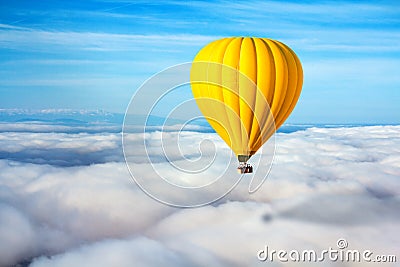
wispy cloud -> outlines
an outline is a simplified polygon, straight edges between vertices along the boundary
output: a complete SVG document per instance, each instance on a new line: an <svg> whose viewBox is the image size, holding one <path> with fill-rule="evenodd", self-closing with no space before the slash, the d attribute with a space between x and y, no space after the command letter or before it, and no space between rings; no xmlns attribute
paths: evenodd
<svg viewBox="0 0 400 267"><path fill-rule="evenodd" d="M74 32L46 31L31 29L24 29L4 28L0 32L0 44L3 48L29 50L38 50L42 51L47 49L52 46L64 47L62 49L72 50L76 49L81 50L108 51L149 51L153 51L175 52L179 51L179 47L194 46L198 46L216 38L216 36L208 36L192 34L165 34L157 35L151 34L147 35L127 34L87 32Z"/></svg>
<svg viewBox="0 0 400 267"><path fill-rule="evenodd" d="M74 86L93 86L97 85L106 84L116 86L130 86L137 83L137 79L128 78L124 76L124 77L103 78L99 77L93 78L88 77L84 78L72 78L74 77L69 78L39 79L17 80L6 80L0 81L0 86L5 86L3 87L10 86L59 86L63 87Z"/></svg>
<svg viewBox="0 0 400 267"><path fill-rule="evenodd" d="M61 47L66 51L74 50L106 52L115 51L180 53L184 49L188 47L198 48L205 44L223 36L215 35L175 34L124 34L89 32L71 32L47 31L23 28L4 27L0 32L0 44L3 48L34 51L44 51L52 47ZM343 30L331 29L322 30L310 29L292 28L288 26L284 33L279 39L293 46L298 50L311 51L326 51L350 53L379 53L396 52L400 51L400 33L397 32L373 29L367 30L353 30L347 29ZM276 29L272 27L267 32L275 34L282 31L282 28Z"/></svg>
<svg viewBox="0 0 400 267"><path fill-rule="evenodd" d="M246 18L251 19L268 18L272 15L280 22L290 20L296 16L298 23L311 22L317 23L314 26L318 27L318 23L329 22L337 24L361 23L365 23L368 18L368 23L381 22L379 23L400 22L392 3L382 3L378 4L370 3L339 2L335 1L315 2L302 2L304 3L281 1L239 1L235 2L221 1L208 2L206 1L193 1L189 3L175 1L170 2L176 5L192 6L204 10L211 10L220 14L224 14L228 19L235 18ZM387 20L382 21L378 18L383 14L387 15ZM360 11L354 14L354 10ZM263 12L258 11L263 10Z"/></svg>

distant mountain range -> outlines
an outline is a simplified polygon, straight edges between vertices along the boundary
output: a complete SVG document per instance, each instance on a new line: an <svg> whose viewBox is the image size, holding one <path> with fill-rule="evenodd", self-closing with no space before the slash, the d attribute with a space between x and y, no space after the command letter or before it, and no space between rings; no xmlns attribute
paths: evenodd
<svg viewBox="0 0 400 267"><path fill-rule="evenodd" d="M0 109L0 122L19 122L34 123L36 122L75 125L79 125L91 123L109 123L122 124L124 116L123 114L106 112L101 110L90 111L86 110L53 109L37 110L15 109Z"/></svg>
<svg viewBox="0 0 400 267"><path fill-rule="evenodd" d="M85 110L53 109L39 110L11 109L0 109L0 122L31 123L65 124L70 126L74 125L97 124L115 124L122 125L124 118L124 114L120 113L112 113L101 110L95 110L93 111ZM130 123L136 124L134 123L140 124L141 121L147 121L147 125L153 126L158 125L163 125L166 120L165 118L149 115L151 116L139 115L129 115ZM185 123L176 119L167 119L168 124L174 124Z"/></svg>
<svg viewBox="0 0 400 267"><path fill-rule="evenodd" d="M101 110L93 110L95 111L83 110L55 109L37 110L15 109L0 109L0 132L9 131L14 131L21 132L25 131L32 132L67 132L71 133L88 132L96 132L100 131L107 132L120 132L124 121L125 115L121 113L112 113ZM148 130L161 130L160 126L164 126L182 125L186 122L184 121L172 118L165 118L152 115L148 116L147 115L127 115L128 125L138 129L145 124L149 126ZM208 124L205 119L203 120L197 120L189 123L187 128L183 130L190 130L212 132L212 128ZM178 128L167 127L166 130L174 130Z"/></svg>

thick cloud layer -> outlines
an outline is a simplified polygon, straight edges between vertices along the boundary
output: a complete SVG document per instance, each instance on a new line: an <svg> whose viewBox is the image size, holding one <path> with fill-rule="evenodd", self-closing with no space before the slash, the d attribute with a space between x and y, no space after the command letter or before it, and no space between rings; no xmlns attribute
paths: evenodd
<svg viewBox="0 0 400 267"><path fill-rule="evenodd" d="M46 164L58 166L75 166L86 165L116 161L123 161L123 156L121 146L121 134L102 133L92 134L83 133L77 134L55 133L32 133L0 132L0 158L7 159L19 162L41 164Z"/></svg>
<svg viewBox="0 0 400 267"><path fill-rule="evenodd" d="M244 180L225 198L217 203L197 209L179 209L166 206L149 197L137 187L130 177L120 151L120 136L116 134L66 134L2 133L0 140L3 158L0 162L0 266L10 266L20 263L30 263L33 267L55 266L262 266L268 263L257 260L257 252L266 245L273 249L312 249L321 250L335 247L338 238L346 238L350 249L370 250L377 254L397 254L400 246L400 130L399 125L349 128L313 128L288 134L278 134L276 156L272 170L265 184L254 194L247 194L248 181ZM63 164L54 164L53 158L64 157L65 162L73 162L65 169ZM185 134L194 141L202 133ZM154 140L154 158L160 153ZM148 166L139 163L145 176ZM93 156L89 164L81 162ZM159 157L159 164L169 164ZM216 141L216 146L224 147L222 142ZM195 154L195 149L189 148L187 152ZM342 266L339 261L330 266ZM271 264L279 266L279 261Z"/></svg>

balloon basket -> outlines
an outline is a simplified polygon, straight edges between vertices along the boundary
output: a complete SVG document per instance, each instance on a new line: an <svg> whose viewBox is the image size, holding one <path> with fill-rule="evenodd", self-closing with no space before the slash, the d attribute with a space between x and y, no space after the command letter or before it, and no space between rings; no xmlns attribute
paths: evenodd
<svg viewBox="0 0 400 267"><path fill-rule="evenodd" d="M239 166L238 166L237 170L239 174L252 173L253 171L253 167L249 164L240 162Z"/></svg>

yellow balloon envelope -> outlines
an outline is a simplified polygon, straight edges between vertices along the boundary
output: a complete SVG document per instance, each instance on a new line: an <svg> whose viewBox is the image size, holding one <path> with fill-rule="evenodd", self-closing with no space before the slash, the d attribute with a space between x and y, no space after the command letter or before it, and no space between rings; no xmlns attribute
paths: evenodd
<svg viewBox="0 0 400 267"><path fill-rule="evenodd" d="M231 148L238 157L239 162L246 162L269 139L288 117L294 108L300 95L303 81L303 73L301 64L295 53L286 45L278 41L265 38L233 37L220 39L210 43L200 50L193 61L190 75L192 92L199 108L212 127Z"/></svg>

